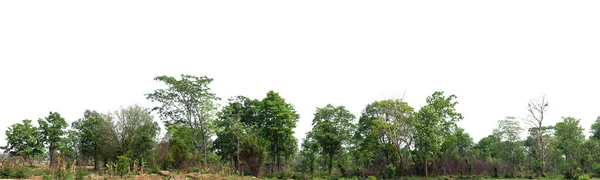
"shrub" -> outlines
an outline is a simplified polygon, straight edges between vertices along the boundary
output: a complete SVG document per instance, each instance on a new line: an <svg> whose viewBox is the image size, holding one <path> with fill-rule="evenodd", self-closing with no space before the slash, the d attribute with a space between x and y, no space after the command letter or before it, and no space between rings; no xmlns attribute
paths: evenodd
<svg viewBox="0 0 600 180"><path fill-rule="evenodd" d="M90 172L88 170L79 168L79 169L76 170L76 180L83 180L85 176L91 175L90 174Z"/></svg>
<svg viewBox="0 0 600 180"><path fill-rule="evenodd" d="M581 175L580 175L578 179L581 180L589 180L590 179L589 175L585 174Z"/></svg>
<svg viewBox="0 0 600 180"><path fill-rule="evenodd" d="M118 173L119 173L120 177L123 177L124 174L127 174L130 166L131 159L125 156L118 156L117 159L117 163L115 164L115 168Z"/></svg>
<svg viewBox="0 0 600 180"><path fill-rule="evenodd" d="M391 163L386 166L388 173L388 178L392 178L395 177L396 173L396 167Z"/></svg>
<svg viewBox="0 0 600 180"><path fill-rule="evenodd" d="M376 180L378 179L374 176L368 176L368 180Z"/></svg>

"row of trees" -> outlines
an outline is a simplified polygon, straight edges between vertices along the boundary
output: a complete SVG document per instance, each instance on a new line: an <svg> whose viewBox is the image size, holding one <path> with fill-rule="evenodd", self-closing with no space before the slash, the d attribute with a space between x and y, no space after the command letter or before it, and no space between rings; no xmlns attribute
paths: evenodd
<svg viewBox="0 0 600 180"><path fill-rule="evenodd" d="M367 105L358 118L343 106L327 105L316 109L312 123L312 130L305 136L299 148L297 140L293 135L299 116L292 105L286 102L277 92L269 91L263 99L254 99L242 96L231 97L222 107L218 103L220 99L210 89L211 78L183 75L179 78L159 75L155 80L164 84L166 88L158 89L145 95L155 106L148 109L136 105L124 108L111 113L100 113L88 110L68 128L68 124L57 112L51 112L48 117L38 120L38 128L29 119L13 125L6 131L8 144L4 149L12 156L22 157L27 161L49 157L50 167L54 167L64 162L82 164L93 163L96 169L125 156L143 168L147 161L151 167L166 169L223 165L240 173L247 171L257 176L267 173L284 172L299 172L312 175L341 176L375 176L391 178L409 175L438 175L453 174L515 177L527 175L541 176L562 174L571 177L580 174L600 171L600 118L591 127L593 135L587 140L577 118L566 117L560 122L551 126L545 125L548 103L544 96L531 100L527 109L529 117L519 118L510 116L498 121L498 125L490 135L475 143L466 131L455 124L464 118L456 109L456 96L437 92L426 98L426 104L417 110L401 99L392 99L377 101ZM165 137L158 138L160 129L150 113L155 112L166 127ZM521 139L523 131L528 131L527 139ZM520 126L524 121L529 127Z"/></svg>
<svg viewBox="0 0 600 180"><path fill-rule="evenodd" d="M70 166L74 163L85 163L87 159L92 159L95 169L99 169L100 162L107 163L114 160L118 156L125 156L133 159L141 164L153 158L153 150L156 145L155 140L160 130L159 126L153 119L149 111L137 105L133 105L110 113L99 113L95 111L86 110L82 118L72 122L70 129L64 118L57 112L50 112L49 116L38 120L39 127L34 126L31 120L24 120L20 123L11 125L6 132L8 145L3 148L8 155L23 157L26 162L33 163L33 160L41 160L49 157L49 167L52 168L58 165L63 166Z"/></svg>

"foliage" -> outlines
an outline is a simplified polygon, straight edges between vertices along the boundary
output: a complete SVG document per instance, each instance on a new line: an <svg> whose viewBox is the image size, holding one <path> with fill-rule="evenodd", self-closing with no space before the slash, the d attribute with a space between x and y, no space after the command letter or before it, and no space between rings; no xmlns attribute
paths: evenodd
<svg viewBox="0 0 600 180"><path fill-rule="evenodd" d="M260 138L268 141L268 152L272 155L272 159L276 164L278 172L280 167L281 155L286 151L291 151L296 146L286 146L287 144L291 144L296 141L293 135L296 124L298 122L299 116L292 105L285 102L285 100L277 93L273 91L269 91L266 97L262 100L259 118L263 121L259 123L261 127L260 134ZM273 166L271 166L271 171L273 171Z"/></svg>
<svg viewBox="0 0 600 180"><path fill-rule="evenodd" d="M415 124L416 133L415 136L415 146L419 151L417 152L420 158L424 161L425 167L425 174L427 177L427 169L428 159L441 152L442 137L449 135L452 130L456 127L456 123L463 118L461 113L456 112L455 107L457 103L455 100L456 96L452 95L445 97L442 92L436 92L426 99L427 104L420 109L417 116L418 119Z"/></svg>
<svg viewBox="0 0 600 180"><path fill-rule="evenodd" d="M154 140L160 130L159 125L155 122L150 114L150 112L138 105L133 105L114 112L114 116L116 117L114 133L116 137L116 144L118 144L118 154L125 155L132 158L134 160L138 161L142 159L152 159L153 149L156 145Z"/></svg>
<svg viewBox="0 0 600 180"><path fill-rule="evenodd" d="M118 156L117 159L116 164L115 162L114 167L116 171L120 176L121 177L123 177L123 175L129 173L130 164L132 160L128 157L124 156Z"/></svg>
<svg viewBox="0 0 600 180"><path fill-rule="evenodd" d="M161 119L167 124L184 125L189 127L192 139L194 139L193 144L194 155L196 155L198 150L202 148L203 152L203 163L207 164L207 155L208 143L211 132L211 122L214 118L216 108L214 102L219 99L216 95L210 92L209 84L214 80L205 76L199 77L188 75L181 75L180 80L174 77L162 76L155 77L154 80L161 82L169 87L165 89L158 89L151 93L146 94L146 98L154 102L161 103L152 109L159 113ZM201 140L199 142L195 139Z"/></svg>
<svg viewBox="0 0 600 180"><path fill-rule="evenodd" d="M55 152L59 143L63 137L62 137L65 133L64 129L68 125L64 118L62 118L60 114L55 112L50 112L49 116L44 119L39 119L38 121L41 137L43 142L48 145L49 152L50 156L50 167L51 169L56 162Z"/></svg>
<svg viewBox="0 0 600 180"><path fill-rule="evenodd" d="M10 126L6 131L6 135L7 145L1 148L5 150L5 153L8 152L10 156L20 156L26 159L30 159L41 155L45 152L43 144L44 141L38 128L33 126L31 123L33 121L27 119L22 121L22 123L17 123Z"/></svg>
<svg viewBox="0 0 600 180"><path fill-rule="evenodd" d="M324 157L326 157L329 175L331 175L331 171L333 167L333 156L341 152L342 145L349 144L350 139L354 126L351 121L356 117L342 106L336 107L330 104L322 108L317 108L313 121L312 138L314 138L321 148Z"/></svg>

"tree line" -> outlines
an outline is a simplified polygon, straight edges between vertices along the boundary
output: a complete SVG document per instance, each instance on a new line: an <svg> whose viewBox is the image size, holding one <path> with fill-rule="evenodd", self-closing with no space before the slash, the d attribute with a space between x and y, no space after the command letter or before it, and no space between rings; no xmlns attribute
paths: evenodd
<svg viewBox="0 0 600 180"><path fill-rule="evenodd" d="M206 172L214 171L216 167L238 174L249 174L259 177L264 175L301 173L303 177L312 176L335 177L366 177L399 178L405 176L441 176L446 175L502 177L511 178L562 176L566 178L575 178L585 174L600 175L600 116L590 128L592 134L589 139L585 137L579 119L567 116L553 126L545 123L549 105L545 96L533 98L527 105L528 117L509 116L497 121L497 126L490 135L476 142L457 124L464 116L456 110L457 97L440 91L434 93L425 99L427 104L417 109L401 99L378 100L367 105L358 117L342 106L331 104L316 108L312 122L312 127L298 148L298 141L293 135L299 116L294 107L276 92L270 90L263 99L254 99L242 96L231 97L222 107L219 103L220 98L209 89L213 79L203 76L181 75L180 77L160 76L153 78L165 86L144 95L156 106L147 108L136 105L121 108L113 112L103 113L87 109L81 117L70 124L56 112L50 112L48 116L37 120L38 127L34 125L32 119L11 125L6 131L7 146L1 147L9 156L22 159L23 164L47 160L50 168L56 167L82 165L93 165L96 170L109 167L111 163L126 161L125 169L141 169L147 168L168 170L177 169L201 168ZM152 111L156 113L164 125L166 132L164 136L159 138L161 128L152 115ZM521 138L521 133L527 133L526 139Z"/></svg>

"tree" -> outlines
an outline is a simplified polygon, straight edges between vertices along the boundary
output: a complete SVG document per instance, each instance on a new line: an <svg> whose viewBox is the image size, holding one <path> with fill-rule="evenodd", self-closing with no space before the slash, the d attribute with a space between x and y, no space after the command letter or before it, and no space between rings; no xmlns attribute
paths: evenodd
<svg viewBox="0 0 600 180"><path fill-rule="evenodd" d="M491 134L493 135L488 135L488 136L481 139L473 146L472 150L475 156L480 158L484 158L490 161L492 161L498 157L497 152L495 149L496 148L498 143L500 143L500 139L498 136Z"/></svg>
<svg viewBox="0 0 600 180"><path fill-rule="evenodd" d="M362 153L370 157L370 151L382 151L385 157L385 165L391 164L390 157L397 157L394 161L398 168L396 174L400 176L401 174L403 158L404 157L402 151L410 146L414 132L413 120L414 118L414 109L400 99L390 99L388 100L376 101L368 105L364 110L359 120L358 129L356 136L365 140L361 144L361 149Z"/></svg>
<svg viewBox="0 0 600 180"><path fill-rule="evenodd" d="M207 164L207 148L211 130L211 122L215 115L215 101L219 99L216 95L211 92L208 86L214 79L205 76L199 77L188 75L182 75L179 80L174 77L162 76L155 77L154 80L162 82L169 87L165 89L157 89L152 93L146 94L146 98L154 102L162 104L152 109L158 112L160 118L168 124L174 124L185 125L189 127L191 136L195 139L199 139L202 144L203 155L203 163ZM197 140L193 141L194 157L196 157L197 153L200 148Z"/></svg>
<svg viewBox="0 0 600 180"><path fill-rule="evenodd" d="M515 117L509 116L504 119L498 121L498 127L494 130L494 134L499 137L501 141L497 147L499 158L503 160L511 169L511 176L514 177L516 169L523 158L523 150L520 138L520 134L521 134L523 130L520 126L519 121Z"/></svg>
<svg viewBox="0 0 600 180"><path fill-rule="evenodd" d="M348 144L352 133L355 126L352 123L355 116L347 110L346 110L344 106L334 106L329 104L322 108L317 108L312 124L313 128L312 132L315 139L319 144L323 151L324 155L328 157L327 162L329 175L331 175L331 171L333 166L333 156L340 152L343 144Z"/></svg>
<svg viewBox="0 0 600 180"><path fill-rule="evenodd" d="M114 133L115 134L114 141L119 145L119 154L129 157L138 162L142 159L151 159L153 151L152 151L156 144L154 140L160 130L159 125L155 122L150 114L150 112L138 105L134 105L115 111L113 115L116 117Z"/></svg>
<svg viewBox="0 0 600 180"><path fill-rule="evenodd" d="M312 175L314 175L314 172L318 156L319 148L319 147L318 143L314 139L311 132L309 132L306 137L303 141L301 147L302 145L302 148L300 154L301 157L300 168L303 172L308 172Z"/></svg>
<svg viewBox="0 0 600 180"><path fill-rule="evenodd" d="M582 158L580 154L582 152L585 138L583 134L583 128L579 124L580 120L572 117L563 117L563 121L556 124L555 129L555 136L557 140L557 148L561 150L565 158L565 160L568 164L567 165L571 171L576 167L580 167L580 159Z"/></svg>
<svg viewBox="0 0 600 180"><path fill-rule="evenodd" d="M531 99L528 105L527 110L529 114L528 118L526 118L525 122L528 123L532 131L537 139L539 151L540 161L538 172L538 176L545 176L544 171L545 164L545 160L547 156L545 143L545 136L550 128L544 126L543 121L544 123L544 117L547 113L548 107L548 103L544 93L540 97Z"/></svg>
<svg viewBox="0 0 600 180"><path fill-rule="evenodd" d="M86 110L83 117L72 123L72 128L77 132L79 141L79 150L82 155L93 158L94 164L94 169L98 170L100 161L103 158L106 162L108 158L113 156L117 148L116 143L114 143L114 139L115 135L113 129L112 117L108 114L103 114L90 110Z"/></svg>
<svg viewBox="0 0 600 180"><path fill-rule="evenodd" d="M239 171L241 171L240 164L240 142L242 137L247 133L244 131L252 125L251 120L254 116L253 115L257 106L249 106L250 99L242 96L240 96L229 99L229 104L223 108L219 115L219 119L216 123L217 134L217 138L214 142L213 150L224 160L233 160L235 165Z"/></svg>
<svg viewBox="0 0 600 180"><path fill-rule="evenodd" d="M23 123L17 123L10 126L6 131L6 135L7 145L1 148L5 150L5 153L9 153L10 156L20 156L27 161L31 158L36 157L41 155L45 152L42 137L39 130L31 124L31 120L26 119L21 122Z"/></svg>
<svg viewBox="0 0 600 180"><path fill-rule="evenodd" d="M590 130L591 134L591 135L590 139L599 140L600 140L600 116L598 116L594 123L592 125Z"/></svg>
<svg viewBox="0 0 600 180"><path fill-rule="evenodd" d="M261 170L265 160L266 146L266 141L258 137L258 133L251 129L250 129L245 136L241 137L240 158L248 164L250 170L252 171L253 175L260 178L261 176Z"/></svg>
<svg viewBox="0 0 600 180"><path fill-rule="evenodd" d="M290 144L289 140L293 138L293 128L295 128L299 118L299 116L291 104L286 103L284 99L279 96L279 94L273 91L269 91L266 97L262 100L260 112L260 118L263 122L262 125L260 138L266 139L269 143L269 151L277 165L277 170L280 171L280 161L281 153L290 146L285 146L285 144ZM273 171L273 166L271 166L271 171Z"/></svg>
<svg viewBox="0 0 600 180"><path fill-rule="evenodd" d="M425 176L428 176L427 168L428 164L428 159L440 152L443 138L451 133L456 126L456 122L460 121L463 118L461 113L456 112L455 107L457 103L455 100L456 96L452 95L445 97L442 92L439 91L434 93L426 99L427 104L420 109L418 113L418 118L415 124L416 133L415 140L415 146L418 151L419 155L424 161Z"/></svg>
<svg viewBox="0 0 600 180"><path fill-rule="evenodd" d="M60 114L56 112L50 112L48 117L44 119L38 119L38 123L40 127L41 135L44 143L48 145L49 152L50 158L50 163L49 167L52 168L55 163L56 158L55 155L58 143L62 139L65 132L64 130L68 125L64 118L62 118Z"/></svg>

